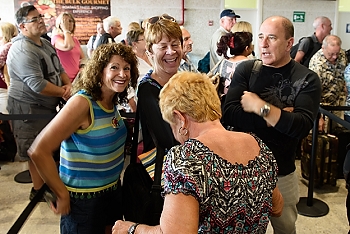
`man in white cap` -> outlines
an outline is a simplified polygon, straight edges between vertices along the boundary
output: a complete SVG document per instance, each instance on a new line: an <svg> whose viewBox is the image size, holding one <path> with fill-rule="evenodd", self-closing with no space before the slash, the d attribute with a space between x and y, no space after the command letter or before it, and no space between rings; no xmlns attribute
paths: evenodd
<svg viewBox="0 0 350 234"><path fill-rule="evenodd" d="M233 26L236 22L236 18L240 18L240 16L235 14L236 13L232 10L230 9L226 9L221 12L220 17L220 26L213 35L211 39L210 46L210 69L212 69L219 61L221 57L217 54L216 49L217 51L217 43L220 39L222 35L224 35L229 32L230 32Z"/></svg>

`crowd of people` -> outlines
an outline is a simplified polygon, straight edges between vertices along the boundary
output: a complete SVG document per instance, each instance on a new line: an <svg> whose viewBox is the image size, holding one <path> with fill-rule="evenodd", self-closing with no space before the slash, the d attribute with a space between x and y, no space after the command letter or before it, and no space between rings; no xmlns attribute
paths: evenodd
<svg viewBox="0 0 350 234"><path fill-rule="evenodd" d="M296 233L297 205L299 198L298 180L295 170L295 155L300 142L311 130L320 105L344 105L350 98L344 74L348 62L339 37L330 34L333 25L327 17L316 17L314 24L315 32L312 36L313 44L306 39L300 41L295 60L290 57L291 47L295 44L293 23L283 16L271 16L264 20L259 29L258 40L259 56L254 53L252 25L248 22L236 20L241 17L229 8L220 13L220 26L210 40L210 75L218 75L219 83L214 85L208 74L200 74L188 55L192 50L193 41L189 31L168 14L150 17L141 24L130 22L125 40L117 43L114 38L122 33L121 21L112 15L96 24L96 35L92 35L87 46L87 59L74 33L76 28L74 16L66 11L59 15L50 41L42 38L47 32L42 16L33 5L20 8L16 13L16 27L9 23L0 23L0 112L12 114L55 114L54 119L21 121L13 120L11 124L17 144L19 157L28 163L33 186L30 192L31 200L45 182L58 199L50 205L54 213L61 215L60 227L61 233L169 233L235 233L264 233L270 221L275 234ZM121 174L126 156L124 152L127 131L119 110L127 105L131 111L139 114L142 134L143 152L148 152L159 146L165 151L163 196L164 204L159 226L150 226L123 220ZM320 130L325 130L327 119L320 117ZM60 102L66 103L57 114L57 107ZM337 115L344 119L344 112Z"/></svg>

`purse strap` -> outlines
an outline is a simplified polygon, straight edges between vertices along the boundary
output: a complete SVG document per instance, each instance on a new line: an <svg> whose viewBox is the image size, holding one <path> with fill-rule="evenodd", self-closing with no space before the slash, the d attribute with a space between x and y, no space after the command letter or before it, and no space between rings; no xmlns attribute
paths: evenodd
<svg viewBox="0 0 350 234"><path fill-rule="evenodd" d="M157 140L152 129L150 128L148 128L149 131L153 141L156 147L156 155L155 166L154 179L152 187L152 191L161 191L161 178L163 163L165 152L164 148L159 145Z"/></svg>
<svg viewBox="0 0 350 234"><path fill-rule="evenodd" d="M207 73L208 76L215 75L213 73L221 63L224 59L223 57L218 61L220 62L217 62L213 68Z"/></svg>
<svg viewBox="0 0 350 234"><path fill-rule="evenodd" d="M139 127L139 110L137 107L135 115L134 129L133 130L132 145L130 155L130 163L136 163L137 161L137 153L138 145Z"/></svg>
<svg viewBox="0 0 350 234"><path fill-rule="evenodd" d="M154 133L152 129L147 125L148 126L146 126L151 136L155 146L156 146L156 155L155 166L154 179L151 191L161 192L161 179L163 163L163 159L165 154L165 149L159 145ZM137 159L138 136L139 130L138 132L139 126L139 108L137 108L136 112L134 129L131 153L130 163L132 162L136 163ZM160 89L162 88L154 81L154 80L149 77L145 77L141 80L140 84L147 82L156 87Z"/></svg>

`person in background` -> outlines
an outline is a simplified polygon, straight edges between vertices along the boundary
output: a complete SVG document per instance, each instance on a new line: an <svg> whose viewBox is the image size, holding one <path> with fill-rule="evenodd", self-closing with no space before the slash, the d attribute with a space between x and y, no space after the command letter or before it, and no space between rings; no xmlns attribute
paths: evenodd
<svg viewBox="0 0 350 234"><path fill-rule="evenodd" d="M342 40L337 36L333 35L329 35L324 38L322 45L322 48L317 52L314 55L311 59L309 65L309 69L317 73L321 82L322 89L321 98L321 105L340 106L344 106L347 94L346 86L344 76L344 71L347 64L345 53L341 48ZM319 130L327 133L330 132L329 119L328 117L321 117L319 120ZM339 118L344 119L344 111L333 111L333 113L339 117ZM338 126L340 127L341 125L333 121L332 129Z"/></svg>
<svg viewBox="0 0 350 234"><path fill-rule="evenodd" d="M241 17L238 15L236 15L234 11L230 9L226 9L221 12L220 17L220 26L211 37L210 46L210 70L213 69L216 64L220 61L221 57L216 53L217 49L217 44L220 39L222 35L229 33L236 22L236 19Z"/></svg>
<svg viewBox="0 0 350 234"><path fill-rule="evenodd" d="M56 18L56 28L53 33L51 40L52 45L56 48L57 54L71 82L73 82L75 78L78 74L80 70L81 66L85 61L85 56L83 51L78 40L74 35L75 30L76 26L75 21L73 15L67 12L63 12Z"/></svg>
<svg viewBox="0 0 350 234"><path fill-rule="evenodd" d="M6 61L8 53L9 50L12 44L11 39L17 35L18 33L16 26L10 23L6 22L0 22L0 79L0 113L7 114L8 114L7 108L8 96L7 90L9 85L10 85L10 80L7 69Z"/></svg>
<svg viewBox="0 0 350 234"><path fill-rule="evenodd" d="M245 21L238 21L240 22L236 22L233 26L231 30L232 33L237 32L249 32L253 34L252 26L249 22Z"/></svg>
<svg viewBox="0 0 350 234"><path fill-rule="evenodd" d="M350 107L350 61L348 61L348 64L344 71L344 78L345 80L347 93L345 105L346 106ZM344 119L348 122L350 122L350 111L344 111Z"/></svg>
<svg viewBox="0 0 350 234"><path fill-rule="evenodd" d="M252 34L253 35L252 25L249 22L245 21L238 21L240 22L236 22L236 23L232 28L231 32L233 33L238 32L248 32ZM254 59L255 57L254 45L252 42L252 51L250 55L247 57L250 59Z"/></svg>
<svg viewBox="0 0 350 234"><path fill-rule="evenodd" d="M120 175L124 165L124 147L127 131L124 123L116 107L127 96L127 88L131 85L135 88L138 74L136 57L130 48L120 43L100 45L94 52L92 57L85 66L81 78L75 82L72 90L73 96L58 114L34 141L28 152L42 178L57 197L56 205L50 205L55 214L61 214L60 234L95 234L110 233L114 220L122 218L122 205ZM61 145L59 175L55 164L51 157L52 152Z"/></svg>
<svg viewBox="0 0 350 234"><path fill-rule="evenodd" d="M127 40L133 51L136 55L139 63L138 70L139 68L139 77L138 82L142 79L149 70L152 69L152 64L150 59L147 54L146 43L144 32L144 30L140 29L134 29L136 30L132 30L127 33Z"/></svg>
<svg viewBox="0 0 350 234"><path fill-rule="evenodd" d="M141 29L142 29L140 24L137 22L132 22L130 23L129 23L127 31L127 33L134 30ZM127 38L124 39L120 42L124 44L126 45L129 45L129 41L128 43Z"/></svg>
<svg viewBox="0 0 350 234"><path fill-rule="evenodd" d="M283 204L283 199L276 185L277 181L277 165L272 153L262 141L254 135L226 130L220 123L221 114L220 101L211 82L206 75L197 73L181 72L172 77L162 90L160 94L160 106L163 118L171 125L172 132L181 145L173 147L167 154L164 171L164 193L165 200L159 226L149 226L118 220L113 227L113 234L125 234L132 227L136 227L136 233L250 233L265 233L271 215L281 215Z"/></svg>
<svg viewBox="0 0 350 234"><path fill-rule="evenodd" d="M60 62L55 49L47 40L40 37L47 32L43 17L33 5L29 5L19 9L15 14L17 27L19 28L21 33L12 40L12 45L8 53L6 62L11 79L10 86L8 90L8 103L7 107L9 114L42 114L53 115L57 112L56 108L62 98L67 101L71 93L71 83ZM32 200L44 183L35 166L33 161L29 159L27 151L35 138L45 126L52 120L50 119L24 120L12 120L13 131L17 145L17 152L21 161L28 161L29 170L33 185L29 198ZM50 153L50 159L53 163L55 161Z"/></svg>
<svg viewBox="0 0 350 234"><path fill-rule="evenodd" d="M90 59L92 55L92 53L96 48L97 43L102 34L106 33L105 32L103 28L103 22L98 22L96 25L96 34L91 36L87 44L87 54Z"/></svg>
<svg viewBox="0 0 350 234"><path fill-rule="evenodd" d="M239 32L231 33L231 32L221 37L218 43L217 48L217 54L226 58L218 65L216 70L214 70L214 74L219 73L220 75L220 81L218 93L220 97L226 94L228 89L231 82L232 77L236 67L243 61L247 60L249 55L253 52L252 39L252 34L249 32ZM231 56L230 59L227 55L228 49Z"/></svg>
<svg viewBox="0 0 350 234"><path fill-rule="evenodd" d="M103 20L103 26L105 33L101 35L101 36L96 45L96 49L99 45L104 44L111 43L115 42L115 37L116 37L122 33L122 27L119 19L115 17L111 16L109 16Z"/></svg>
<svg viewBox="0 0 350 234"><path fill-rule="evenodd" d="M192 48L193 42L191 38L191 35L188 30L181 26L183 41L183 55L178 71L183 71L198 72L197 68L195 66L190 59L188 55L188 53L192 52Z"/></svg>
<svg viewBox="0 0 350 234"><path fill-rule="evenodd" d="M324 39L328 34L329 36L332 29L332 23L330 19L326 17L322 16L320 16L315 19L313 23L313 27L315 31L311 36L313 45L310 45L310 41L307 37L302 39L300 42L297 53L296 54L294 60L302 64L307 67L309 67L309 63L314 54L321 49L322 43ZM309 54L308 52L311 46L313 47L311 52ZM308 58L305 57L306 54L308 54Z"/></svg>
<svg viewBox="0 0 350 234"><path fill-rule="evenodd" d="M317 74L291 59L290 52L294 42L294 27L290 20L281 16L270 16L261 24L258 36L259 40L260 56L262 60L262 65L256 79L250 80L255 60L249 60L242 63L235 69L226 97L222 122L226 126L231 126L237 131L252 132L263 141L272 152L278 165L278 187L284 199L283 211L281 217L271 217L271 223L275 234L289 234L296 233L296 222L298 214L296 205L299 201L299 180L296 172L295 157L298 141L308 135L318 114L321 92L320 80Z"/></svg>
<svg viewBox="0 0 350 234"><path fill-rule="evenodd" d="M138 68L139 72L138 83L152 67L149 57L147 56L146 49L146 43L143 30L135 25L136 22L132 22L129 26L130 32L129 30L126 37L126 41L133 51L137 57L138 61ZM136 112L137 106L136 102L137 102L136 98L137 99L135 90L131 86L128 90L128 103L123 103L121 109L128 111L130 108L130 112ZM137 28L132 28L135 27Z"/></svg>

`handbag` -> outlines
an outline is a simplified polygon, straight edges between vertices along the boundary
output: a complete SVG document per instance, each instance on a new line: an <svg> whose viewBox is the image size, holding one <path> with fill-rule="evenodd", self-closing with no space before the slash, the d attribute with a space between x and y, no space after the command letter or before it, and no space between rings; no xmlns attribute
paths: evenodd
<svg viewBox="0 0 350 234"><path fill-rule="evenodd" d="M154 178L153 182L145 167L142 163L137 161L138 131L135 131L135 129L139 129L139 114L137 109L136 113L133 138L133 144L130 157L130 163L127 167L124 173L122 190L123 194L123 209L124 219L132 222L150 225L158 225L160 220L160 216L163 208L164 200L160 193L164 190L161 185L161 176L163 160L165 153L164 149L160 147L151 129L149 129L153 140L156 146L156 160L154 172Z"/></svg>

